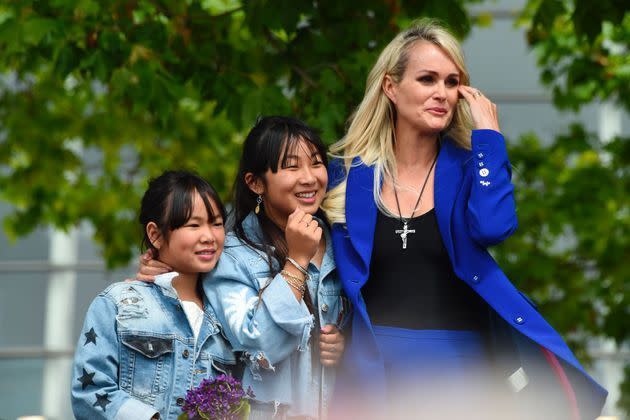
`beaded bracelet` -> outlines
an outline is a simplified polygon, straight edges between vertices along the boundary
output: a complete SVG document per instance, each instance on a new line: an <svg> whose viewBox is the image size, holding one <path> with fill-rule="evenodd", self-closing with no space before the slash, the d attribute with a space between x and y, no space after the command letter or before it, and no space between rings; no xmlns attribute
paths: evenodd
<svg viewBox="0 0 630 420"><path fill-rule="evenodd" d="M287 257L286 260L289 262L303 274L304 274L306 279L310 278L309 277L309 274L307 270L305 269L292 258L291 257Z"/></svg>
<svg viewBox="0 0 630 420"><path fill-rule="evenodd" d="M281 270L280 273L284 278L288 284L300 292L303 296L306 289L305 284L305 280L298 277L292 274L286 270Z"/></svg>

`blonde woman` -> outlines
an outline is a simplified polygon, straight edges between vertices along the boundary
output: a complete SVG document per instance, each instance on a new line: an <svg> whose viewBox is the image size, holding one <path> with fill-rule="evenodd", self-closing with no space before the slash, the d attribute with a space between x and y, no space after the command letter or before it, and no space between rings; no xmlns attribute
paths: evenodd
<svg viewBox="0 0 630 420"><path fill-rule="evenodd" d="M396 36L385 48L368 76L365 95L351 119L346 135L330 151L337 158L328 170L331 188L323 207L332 225L332 239L338 271L347 294L355 309L351 341L345 354L346 382L338 387L339 392L351 390L360 396L368 385L376 406L385 407L388 417L475 418L496 414L504 418L595 418L600 411L607 392L588 376L557 332L539 314L530 300L513 287L486 249L504 240L516 230L517 222L510 165L503 136L499 129L496 105L481 92L471 86L459 43L446 29L432 21L421 20ZM389 405L383 406L377 396L389 395ZM377 409L368 411L378 417Z"/></svg>

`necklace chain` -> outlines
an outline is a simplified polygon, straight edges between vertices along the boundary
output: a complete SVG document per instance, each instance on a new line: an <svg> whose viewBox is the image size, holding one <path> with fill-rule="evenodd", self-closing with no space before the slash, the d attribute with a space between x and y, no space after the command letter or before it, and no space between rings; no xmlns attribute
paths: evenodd
<svg viewBox="0 0 630 420"><path fill-rule="evenodd" d="M411 216L407 219L403 218L400 206L396 188L395 181L393 184L394 194L397 206L398 213L400 221L403 225L403 229L399 229L395 230L395 234L400 235L402 242L402 249L407 249L407 236L411 233L415 233L415 229L408 229L408 223L410 219L412 219L419 204L429 178L432 171L436 163L438 154L437 152L430 167L422 185L418 198L412 210Z"/></svg>
<svg viewBox="0 0 630 420"><path fill-rule="evenodd" d="M423 183L419 194L416 202L412 210L410 217L406 219L402 217L402 213L401 211L395 183L393 183L394 194L397 206L399 218L402 223L406 223L409 219L413 218L414 215L422 196L426 186L431 173L436 163L437 159L437 152L428 171Z"/></svg>

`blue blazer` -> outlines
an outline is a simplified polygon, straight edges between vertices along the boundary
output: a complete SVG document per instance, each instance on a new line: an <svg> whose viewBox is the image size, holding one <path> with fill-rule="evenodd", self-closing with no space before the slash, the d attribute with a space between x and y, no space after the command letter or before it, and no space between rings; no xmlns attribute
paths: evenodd
<svg viewBox="0 0 630 420"><path fill-rule="evenodd" d="M492 333L497 337L506 337L514 357L506 362L506 376L522 367L528 375L530 387L545 382L560 393L558 398L567 405L568 418L594 419L601 411L607 392L588 375L560 336L537 311L532 302L514 287L488 252L487 247L501 242L515 231L517 224L510 165L503 135L493 130L473 130L471 151L459 147L447 137L442 140L435 171L434 198L436 215L442 239L457 277L465 282L487 302L495 320ZM374 180L374 168L366 166L357 157L347 174L346 201L346 224L333 224L332 239L337 266L345 291L355 308L352 326L352 338L344 358L346 366L358 380L362 376L375 388L384 377L383 365L375 342L371 323L360 290L368 280L377 211L373 196ZM346 169L339 159L330 164L330 186L334 187L346 177ZM541 360L546 363L545 368L533 366Z"/></svg>

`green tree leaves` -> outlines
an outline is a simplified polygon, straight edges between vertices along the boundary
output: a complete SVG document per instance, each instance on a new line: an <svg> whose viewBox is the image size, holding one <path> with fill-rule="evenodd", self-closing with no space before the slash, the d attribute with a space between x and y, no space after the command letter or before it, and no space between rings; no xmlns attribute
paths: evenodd
<svg viewBox="0 0 630 420"><path fill-rule="evenodd" d="M101 2L96 0L8 1L0 5L0 198L13 204L16 210L2 222L9 237L21 236L46 223L64 229L85 221L92 224L109 268L127 263L141 240L135 213L147 180L166 169L187 168L201 173L227 198L233 179L243 137L258 115L292 114L319 128L328 143L341 137L345 121L362 97L367 74L381 48L412 19L427 15L441 19L463 38L474 24L489 24L488 14L471 19L465 7L476 0L365 0L360 5L336 0L142 0ZM621 342L628 339L628 269L625 260L628 247L628 139L618 138L604 145L595 136L576 125L556 139L540 139L531 134L511 143L520 225L518 233L495 252L512 280L541 304L542 311L558 329L578 344L591 335L603 335ZM538 59L542 82L551 88L556 106L575 110L595 100L608 100L630 111L630 14L624 0L530 0L518 18Z"/></svg>
<svg viewBox="0 0 630 420"><path fill-rule="evenodd" d="M576 124L566 135L559 136L547 147L534 137L524 138L510 153L515 167L521 232L500 250L502 262L515 277L520 276L520 285L538 299L552 323L579 343L592 336L613 337L619 345L627 343L629 336L628 321L630 317L630 271L626 262L630 241L629 161L630 139L619 137L605 143ZM538 57L542 82L552 88L554 103L560 108L576 110L596 100L609 101L630 112L630 10L625 2L617 0L594 2L583 0L529 0L520 17L520 24L527 29L528 41ZM630 381L626 370L626 378L621 390L620 408L630 415L628 392Z"/></svg>
<svg viewBox="0 0 630 420"><path fill-rule="evenodd" d="M43 223L65 228L86 220L94 225L109 266L126 263L136 248L135 210L147 179L170 167L197 170L217 187L225 199L230 188L243 135L260 114L293 114L320 128L329 143L341 136L345 120L361 98L365 77L380 47L398 31L400 25L426 10L451 20L454 31L464 35L470 28L463 1L408 3L370 0L359 7L339 1L238 1L234 0L172 1L145 0L102 2L87 0L8 2L0 6L0 118L4 135L0 143L0 194L17 208L3 223L10 236L24 235Z"/></svg>
<svg viewBox="0 0 630 420"><path fill-rule="evenodd" d="M553 88L554 102L559 108L576 110L583 105L596 100L611 100L630 111L630 15L627 4L620 0L606 0L595 2L584 0L529 0L518 22L527 29L528 40L537 55L543 82Z"/></svg>

